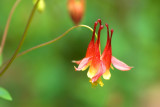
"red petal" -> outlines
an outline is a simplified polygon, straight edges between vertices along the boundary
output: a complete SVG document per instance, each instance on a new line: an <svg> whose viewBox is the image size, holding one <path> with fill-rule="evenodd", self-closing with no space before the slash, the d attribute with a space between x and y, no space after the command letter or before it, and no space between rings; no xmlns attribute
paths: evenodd
<svg viewBox="0 0 160 107"><path fill-rule="evenodd" d="M94 55L94 49L95 51L94 46L95 48L94 44L95 36L96 27L98 23L99 22L95 22L94 27L92 38L88 46L86 54L86 57L90 57Z"/></svg>
<svg viewBox="0 0 160 107"><path fill-rule="evenodd" d="M101 76L106 70L105 64L104 64L102 60L101 63L97 73L96 74L92 79L92 83L98 80Z"/></svg>
<svg viewBox="0 0 160 107"><path fill-rule="evenodd" d="M78 71L83 70L81 69L85 68L92 58L93 57L86 57L88 58L83 58L78 67L77 69L75 66L75 70Z"/></svg>
<svg viewBox="0 0 160 107"><path fill-rule="evenodd" d="M123 71L127 71L131 69L132 68L134 68L129 66L128 65L114 57L113 55L111 61L113 65L113 66L119 70Z"/></svg>
<svg viewBox="0 0 160 107"><path fill-rule="evenodd" d="M90 57L94 55L94 49L95 51L94 47L95 48L94 44L94 40L91 40L91 41L88 46L86 54L86 57Z"/></svg>

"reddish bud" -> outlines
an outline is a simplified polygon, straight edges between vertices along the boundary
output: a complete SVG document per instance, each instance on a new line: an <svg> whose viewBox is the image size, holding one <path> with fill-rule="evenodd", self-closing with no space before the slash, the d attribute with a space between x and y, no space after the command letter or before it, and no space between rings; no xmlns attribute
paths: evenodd
<svg viewBox="0 0 160 107"><path fill-rule="evenodd" d="M73 21L77 26L80 22L84 14L85 8L85 0L68 0L68 10Z"/></svg>

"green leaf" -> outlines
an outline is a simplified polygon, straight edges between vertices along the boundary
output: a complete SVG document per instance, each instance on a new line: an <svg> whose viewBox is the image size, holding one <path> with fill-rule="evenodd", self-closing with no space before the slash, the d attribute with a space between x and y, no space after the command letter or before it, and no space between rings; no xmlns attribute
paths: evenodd
<svg viewBox="0 0 160 107"><path fill-rule="evenodd" d="M1 61L3 61L2 58L2 53L0 56L0 67L1 67L3 62Z"/></svg>
<svg viewBox="0 0 160 107"><path fill-rule="evenodd" d="M12 97L11 96L7 90L1 87L0 88L0 98L2 98L6 100L12 101Z"/></svg>

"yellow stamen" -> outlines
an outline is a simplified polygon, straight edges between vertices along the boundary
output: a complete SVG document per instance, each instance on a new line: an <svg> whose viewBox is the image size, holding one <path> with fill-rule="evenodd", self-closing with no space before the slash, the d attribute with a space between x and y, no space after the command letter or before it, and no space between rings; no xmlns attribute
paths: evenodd
<svg viewBox="0 0 160 107"><path fill-rule="evenodd" d="M112 65L110 66L113 71L114 69Z"/></svg>
<svg viewBox="0 0 160 107"><path fill-rule="evenodd" d="M104 83L102 81L101 76L98 80L93 83L92 82L91 78L89 81L92 85L92 87L95 87L99 84L102 88L104 85Z"/></svg>
<svg viewBox="0 0 160 107"><path fill-rule="evenodd" d="M99 78L98 82L99 80L99 84L102 88L104 85L104 83L103 83L101 78Z"/></svg>

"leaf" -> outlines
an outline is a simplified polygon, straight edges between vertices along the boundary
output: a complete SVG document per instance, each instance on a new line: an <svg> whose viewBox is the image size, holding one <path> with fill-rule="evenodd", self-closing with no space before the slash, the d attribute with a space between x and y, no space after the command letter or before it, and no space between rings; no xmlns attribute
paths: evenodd
<svg viewBox="0 0 160 107"><path fill-rule="evenodd" d="M12 97L11 96L7 90L1 87L0 88L0 98L2 98L6 100L12 101Z"/></svg>
<svg viewBox="0 0 160 107"><path fill-rule="evenodd" d="M1 67L3 62L1 61L3 61L2 58L2 53L0 56L0 67Z"/></svg>

